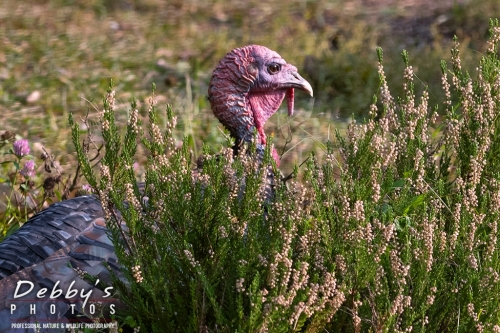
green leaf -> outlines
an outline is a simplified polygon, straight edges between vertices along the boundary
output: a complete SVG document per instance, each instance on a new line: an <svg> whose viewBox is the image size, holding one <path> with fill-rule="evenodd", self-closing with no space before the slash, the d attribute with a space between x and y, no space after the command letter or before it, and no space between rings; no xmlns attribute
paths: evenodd
<svg viewBox="0 0 500 333"><path fill-rule="evenodd" d="M394 182L391 186L391 188L395 189L396 188L400 188L404 187L404 186L406 183L405 179L399 179L395 181Z"/></svg>
<svg viewBox="0 0 500 333"><path fill-rule="evenodd" d="M415 209L425 203L426 194L420 194L412 199L409 205L404 209L403 214L405 215L409 213L411 209L412 210L417 210Z"/></svg>
<svg viewBox="0 0 500 333"><path fill-rule="evenodd" d="M10 236L12 234L19 229L21 225L18 223L14 223L10 225L5 236L6 237Z"/></svg>
<svg viewBox="0 0 500 333"><path fill-rule="evenodd" d="M131 326L129 327L133 328L137 327L137 322L135 320L132 316L127 316L124 321L125 324Z"/></svg>
<svg viewBox="0 0 500 333"><path fill-rule="evenodd" d="M395 218L395 224L396 230L401 231L402 231L408 228L412 224L411 222L411 218L408 216L403 216L401 217Z"/></svg>

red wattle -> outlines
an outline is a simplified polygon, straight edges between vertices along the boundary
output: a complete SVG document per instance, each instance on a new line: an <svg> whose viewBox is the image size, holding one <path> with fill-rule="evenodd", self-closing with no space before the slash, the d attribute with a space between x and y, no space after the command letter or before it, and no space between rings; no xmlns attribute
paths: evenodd
<svg viewBox="0 0 500 333"><path fill-rule="evenodd" d="M294 88L289 88L287 91L286 95L287 99L288 115L291 116L293 115L294 111Z"/></svg>

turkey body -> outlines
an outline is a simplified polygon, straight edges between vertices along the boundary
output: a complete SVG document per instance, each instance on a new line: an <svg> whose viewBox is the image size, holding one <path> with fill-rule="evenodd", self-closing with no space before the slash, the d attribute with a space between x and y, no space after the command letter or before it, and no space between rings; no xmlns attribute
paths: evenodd
<svg viewBox="0 0 500 333"><path fill-rule="evenodd" d="M107 230L100 202L96 196L88 195L56 203L33 217L17 231L0 243L0 332L34 332L25 324L46 323L68 323L85 320L81 316L85 314L98 316L102 313L113 313L120 302L112 298L112 290L105 291L82 278L81 271L97 277L103 283L110 283L110 272L101 262L107 262L114 271L119 274L119 265L110 239L107 234ZM39 292L45 288L46 292L42 296ZM57 332L52 327L49 332Z"/></svg>
<svg viewBox="0 0 500 333"><path fill-rule="evenodd" d="M110 271L121 279L120 267L109 236L99 199L92 194L57 203L34 216L19 229L0 243L0 332L34 332L27 324L41 323L40 332L57 332L65 329L43 328L43 323L56 323L60 324L84 321L94 317L107 318L116 311L121 302L113 298ZM287 63L275 52L263 46L251 45L230 51L220 62L214 71L209 85L208 96L213 113L236 140L235 152L241 144L253 140L256 132L257 148L262 152L266 143L264 125L268 118L276 112L286 96L289 115L293 114L294 88L300 89L312 95L311 85L299 75L295 67ZM279 163L279 155L272 149L273 158ZM122 227L126 235L127 227L122 222Z"/></svg>

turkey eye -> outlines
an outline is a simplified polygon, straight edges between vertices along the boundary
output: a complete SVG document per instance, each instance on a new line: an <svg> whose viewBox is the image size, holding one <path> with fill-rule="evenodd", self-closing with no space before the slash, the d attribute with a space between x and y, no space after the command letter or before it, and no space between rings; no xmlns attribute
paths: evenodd
<svg viewBox="0 0 500 333"><path fill-rule="evenodd" d="M274 74L278 73L281 69L281 65L275 63L268 65L268 71L270 74Z"/></svg>

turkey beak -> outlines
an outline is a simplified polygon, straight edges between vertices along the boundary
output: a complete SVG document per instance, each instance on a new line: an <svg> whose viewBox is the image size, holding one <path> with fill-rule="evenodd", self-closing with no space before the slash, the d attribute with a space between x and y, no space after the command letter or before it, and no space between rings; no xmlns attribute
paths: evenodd
<svg viewBox="0 0 500 333"><path fill-rule="evenodd" d="M290 79L285 82L285 84L288 88L286 94L287 103L288 109L288 114L289 116L293 115L294 109L294 88L296 88L306 92L313 98L313 91L312 87L308 81L301 77L298 73L294 71L295 72L290 72Z"/></svg>
<svg viewBox="0 0 500 333"><path fill-rule="evenodd" d="M312 98L313 96L313 91L312 87L308 81L307 81L303 78L296 72L292 72L291 75L291 79L287 82L290 87L299 89L303 91L308 93Z"/></svg>

